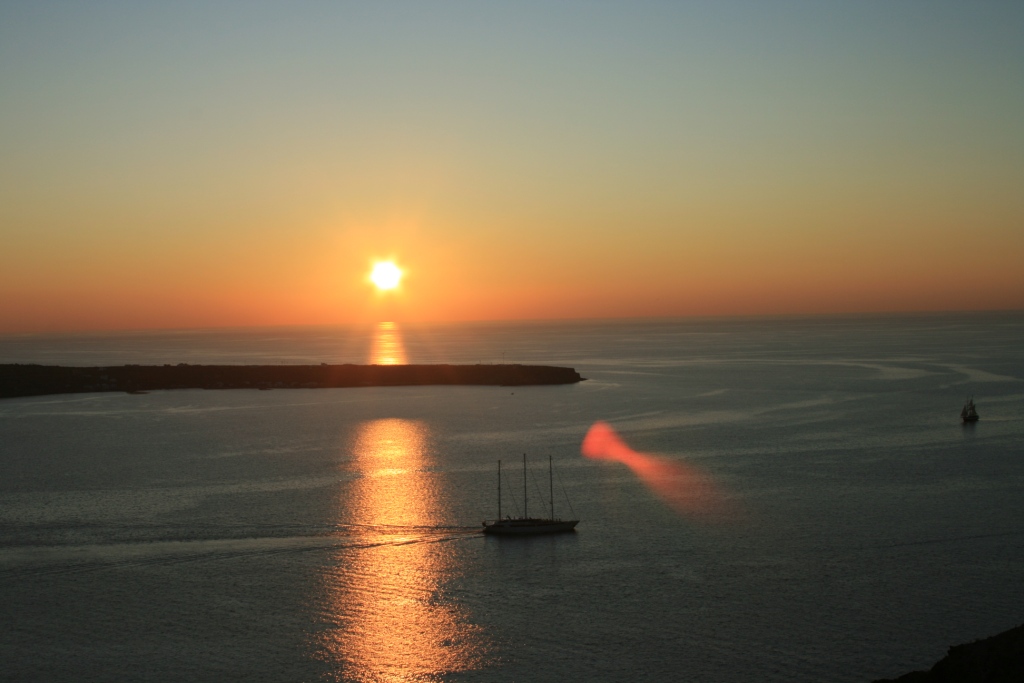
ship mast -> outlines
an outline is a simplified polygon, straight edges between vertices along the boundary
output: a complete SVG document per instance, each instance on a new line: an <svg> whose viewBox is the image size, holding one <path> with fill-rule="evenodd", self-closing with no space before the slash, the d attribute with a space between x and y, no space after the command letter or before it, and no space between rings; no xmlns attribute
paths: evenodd
<svg viewBox="0 0 1024 683"><path fill-rule="evenodd" d="M498 514L497 518L499 521L502 519L501 500L501 461L499 458L498 463Z"/></svg>
<svg viewBox="0 0 1024 683"><path fill-rule="evenodd" d="M552 456L549 455L549 489L550 511L550 519L554 520L553 491L553 473Z"/></svg>
<svg viewBox="0 0 1024 683"><path fill-rule="evenodd" d="M524 479L524 519L528 519L527 502L527 478L526 459L526 455L524 452L523 457Z"/></svg>

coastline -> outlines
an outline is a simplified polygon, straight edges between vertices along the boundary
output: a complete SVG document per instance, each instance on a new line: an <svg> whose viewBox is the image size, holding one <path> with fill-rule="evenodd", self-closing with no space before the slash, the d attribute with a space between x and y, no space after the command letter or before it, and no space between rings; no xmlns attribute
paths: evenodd
<svg viewBox="0 0 1024 683"><path fill-rule="evenodd" d="M441 385L512 386L573 384L584 380L575 369L566 367L516 364L488 365L456 365L446 364L424 365L193 365L181 363L175 365L132 365L97 367L52 366L29 364L0 364L0 399L71 393L115 392L136 393L174 389L253 389L334 388Z"/></svg>

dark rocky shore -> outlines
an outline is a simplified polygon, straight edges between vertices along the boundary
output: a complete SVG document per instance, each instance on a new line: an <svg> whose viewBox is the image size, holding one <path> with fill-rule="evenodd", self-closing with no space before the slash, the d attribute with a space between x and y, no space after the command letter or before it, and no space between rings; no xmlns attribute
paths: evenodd
<svg viewBox="0 0 1024 683"><path fill-rule="evenodd" d="M0 364L0 398L6 398L68 393L103 392L140 392L171 389L270 389L432 385L479 385L512 386L572 384L584 380L573 368L550 366L516 365L271 365L193 365L183 364L156 366L134 365L106 367L71 367L24 364Z"/></svg>
<svg viewBox="0 0 1024 683"><path fill-rule="evenodd" d="M929 670L912 672L895 679L879 679L875 683L1024 683L1024 624L992 637L966 644L950 647L947 655Z"/></svg>

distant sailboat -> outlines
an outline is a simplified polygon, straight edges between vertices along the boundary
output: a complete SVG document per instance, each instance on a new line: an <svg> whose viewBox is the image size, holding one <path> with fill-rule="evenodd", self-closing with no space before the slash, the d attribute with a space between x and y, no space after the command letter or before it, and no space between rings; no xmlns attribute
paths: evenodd
<svg viewBox="0 0 1024 683"><path fill-rule="evenodd" d="M965 403L961 413L961 417L964 423L970 423L977 422L979 418L973 399L973 397L969 397Z"/></svg>
<svg viewBox="0 0 1024 683"><path fill-rule="evenodd" d="M553 499L553 471L551 459L549 455L549 474L550 518L530 518L527 513L526 458L525 453L523 457L524 479L524 513L522 517L516 518L506 517L502 519L501 496L501 460L498 461L498 517L494 520L484 520L483 525L484 534L505 535L533 535L568 532L573 532L579 520L562 520L555 517Z"/></svg>

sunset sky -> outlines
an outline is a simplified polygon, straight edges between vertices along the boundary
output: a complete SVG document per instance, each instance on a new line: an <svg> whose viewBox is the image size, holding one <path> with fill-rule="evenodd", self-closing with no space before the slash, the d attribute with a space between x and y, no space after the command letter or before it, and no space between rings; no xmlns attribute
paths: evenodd
<svg viewBox="0 0 1024 683"><path fill-rule="evenodd" d="M373 2L3 2L0 17L0 333L413 320L462 320L811 313L1024 308L1024 3L1020 2ZM377 292L368 277L375 261L392 258L405 274L396 290Z"/></svg>

